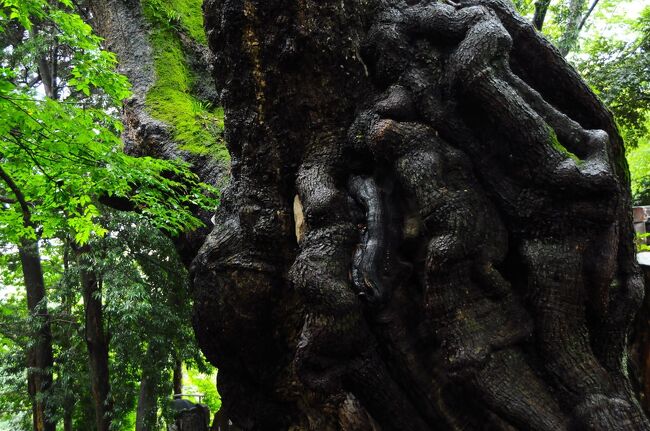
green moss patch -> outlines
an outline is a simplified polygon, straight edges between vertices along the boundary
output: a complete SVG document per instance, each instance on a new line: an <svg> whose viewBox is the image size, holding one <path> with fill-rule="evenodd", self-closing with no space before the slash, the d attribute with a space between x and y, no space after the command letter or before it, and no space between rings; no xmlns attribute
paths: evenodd
<svg viewBox="0 0 650 431"><path fill-rule="evenodd" d="M574 153L568 150L559 140L554 130L549 128L549 141L553 148L563 155L573 160L577 164L582 163L582 160Z"/></svg>
<svg viewBox="0 0 650 431"><path fill-rule="evenodd" d="M202 4L202 0L144 0L143 5L145 15L148 20L161 26L169 26L179 28L196 41L201 44L206 45L207 41L203 27Z"/></svg>
<svg viewBox="0 0 650 431"><path fill-rule="evenodd" d="M213 107L193 96L192 89L195 78L188 65L183 47L177 32L181 30L198 42L205 44L205 37L202 23L201 0L184 0L180 1L160 0L145 0L143 5L145 17L152 24L153 28L150 34L150 39L154 53L154 66L157 80L147 94L146 106L153 117L172 126L174 131L174 139L181 144L181 149L198 154L208 154L217 159L227 160L229 156L223 138L223 108Z"/></svg>

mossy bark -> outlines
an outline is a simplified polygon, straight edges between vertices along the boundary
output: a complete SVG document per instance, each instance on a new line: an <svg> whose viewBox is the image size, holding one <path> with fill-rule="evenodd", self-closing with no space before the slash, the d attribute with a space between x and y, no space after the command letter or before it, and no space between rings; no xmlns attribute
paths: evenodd
<svg viewBox="0 0 650 431"><path fill-rule="evenodd" d="M132 85L132 96L124 102L123 120L125 127L123 134L126 153L137 156L145 156L186 161L203 182L218 187L227 177L229 156L223 142L223 111L219 104L219 97L210 75L212 68L209 52L205 44L199 0L170 1L166 0L142 0L106 1L93 0L89 3L93 13L93 25L96 31L106 39L106 48L117 54L120 72L127 76ZM207 227L180 236L174 239L185 263L189 265L208 232L212 216L212 212L202 211L198 215Z"/></svg>

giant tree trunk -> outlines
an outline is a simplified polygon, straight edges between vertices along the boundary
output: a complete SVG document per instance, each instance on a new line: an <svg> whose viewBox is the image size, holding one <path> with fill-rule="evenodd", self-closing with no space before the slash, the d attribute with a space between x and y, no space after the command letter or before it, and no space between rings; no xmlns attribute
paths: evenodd
<svg viewBox="0 0 650 431"><path fill-rule="evenodd" d="M230 418L243 429L386 430L467 429L586 430L648 430L650 425L633 396L627 376L626 335L645 292L634 258L628 177L621 140L611 116L561 55L503 0L465 0L451 4L413 0L208 0L204 5L209 42L216 55L215 77L223 84L227 140L232 159L232 180L223 195L215 226L193 263L196 333L205 355L219 368L218 387Z"/></svg>

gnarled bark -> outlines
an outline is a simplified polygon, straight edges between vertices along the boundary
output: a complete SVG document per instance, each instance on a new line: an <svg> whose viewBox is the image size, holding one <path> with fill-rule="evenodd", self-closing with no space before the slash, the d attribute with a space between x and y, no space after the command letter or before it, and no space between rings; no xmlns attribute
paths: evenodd
<svg viewBox="0 0 650 431"><path fill-rule="evenodd" d="M207 0L204 6L209 42L216 55L215 77L223 84L227 140L232 159L232 179L224 194L214 227L193 263L196 333L205 355L219 368L218 386L230 418L243 429L384 430L466 429L599 430L650 430L650 425L631 392L625 354L626 335L643 296L643 282L634 259L628 180L621 139L610 114L558 52L503 0L424 1Z"/></svg>

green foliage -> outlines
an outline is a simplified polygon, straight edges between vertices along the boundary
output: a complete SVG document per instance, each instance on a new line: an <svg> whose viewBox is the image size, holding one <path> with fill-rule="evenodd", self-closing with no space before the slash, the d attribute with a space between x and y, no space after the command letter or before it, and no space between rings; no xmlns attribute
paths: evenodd
<svg viewBox="0 0 650 431"><path fill-rule="evenodd" d="M6 294L5 298L0 297L0 426L0 430L20 430L27 429L31 424L31 406L25 390L25 375L24 364L26 360L25 351L28 341L23 329L27 323L27 314L24 306L25 296L20 290L10 293L7 289L0 294ZM6 253L1 259L6 259Z"/></svg>
<svg viewBox="0 0 650 431"><path fill-rule="evenodd" d="M628 151L627 158L630 170L632 192L635 205L650 205L650 137L647 134L638 141L638 147Z"/></svg>
<svg viewBox="0 0 650 431"><path fill-rule="evenodd" d="M207 372L202 372L195 369L187 369L185 374L184 385L186 392L191 393L199 393L205 395L202 401L205 404L209 407L212 414L216 413L221 407L221 399L215 385L217 373L214 369L207 370Z"/></svg>
<svg viewBox="0 0 650 431"><path fill-rule="evenodd" d="M636 249L637 252L650 252L650 245L646 244L646 242L650 237L650 233L645 233L641 234L637 233L635 237L635 241Z"/></svg>
<svg viewBox="0 0 650 431"><path fill-rule="evenodd" d="M546 17L543 24L543 35L557 46L560 39L561 39L567 24L566 20L568 16L567 12L568 8L568 0L564 0L560 1L551 1L547 11Z"/></svg>
<svg viewBox="0 0 650 431"><path fill-rule="evenodd" d="M623 1L606 0L600 5L596 18L600 24L596 26L583 38L580 51L575 53L571 58L576 67L594 91L612 111L627 148L627 158L631 176L632 193L635 204L650 204L650 115L650 6L646 6L640 13L636 20L616 12L616 8L629 2Z"/></svg>
<svg viewBox="0 0 650 431"><path fill-rule="evenodd" d="M196 344L190 322L191 304L189 297L187 272L180 260L170 239L161 233L152 222L137 214L102 211L101 222L108 232L103 238L93 237L87 244L89 250L79 262L71 257L70 247L63 241L41 241L44 266L48 281L55 360L54 368L55 382L48 396L59 409L51 415L61 420L65 403L72 405L74 429L93 429L94 413L89 388L88 355L83 332L83 304L80 297L79 270L91 271L101 280L105 329L110 337L110 375L115 404L113 427L117 430L130 430L134 428L135 412L142 375L146 373L154 380L155 394L161 408L171 396L171 373L176 360L182 360L191 367L187 384L206 394L211 408L218 408L219 397L214 386L214 369L207 365ZM14 250L0 255L0 388L0 405L9 413L0 415L0 430L29 429L31 409L25 389L25 352L29 341L26 328L30 325L21 284L20 266ZM25 429L14 423L19 419L25 423ZM13 423L11 428L2 427L3 421Z"/></svg>
<svg viewBox="0 0 650 431"><path fill-rule="evenodd" d="M598 35L585 43L584 55L576 61L576 65L587 81L613 112L620 126L628 145L635 146L642 137L648 133L646 115L650 107L650 6L643 10L638 21L620 23L620 27L631 37L625 40L610 36Z"/></svg>
<svg viewBox="0 0 650 431"><path fill-rule="evenodd" d="M73 412L74 429L93 429L94 413L89 388L88 354L83 332L83 305L80 298L79 269L94 272L101 279L107 332L110 337L111 381L115 402L114 429L132 429L139 384L144 371L155 376L157 397L167 397L171 392L170 370L176 358L205 367L189 326L190 301L187 295L187 274L171 244L161 232L179 233L202 225L189 208L213 209L218 203L216 190L200 182L183 162L125 156L120 138L121 124L116 117L122 100L130 94L127 79L114 72L116 56L101 49L101 41L73 10L71 1L27 0L0 0L0 239L0 406L0 429L28 429L31 419L30 402L25 389L25 355L34 323L27 312L20 264L15 246L28 237L39 241L51 317L55 362L52 371L55 383L46 395L56 410L46 412L60 422L66 410ZM222 129L223 113L190 100L189 116ZM115 214L101 203L116 198L129 202L135 211L129 214ZM78 262L70 257L71 243L86 244L90 250ZM48 89L42 62L58 66ZM197 137L188 130L195 126L187 116L187 125L176 129L189 138L208 139L205 134ZM183 64L180 73L189 79L183 88L189 93L192 84L190 75ZM180 23L196 21L196 13L178 18ZM185 99L171 99L161 104L168 109ZM171 87L177 80L164 83Z"/></svg>
<svg viewBox="0 0 650 431"><path fill-rule="evenodd" d="M70 94L65 100L44 99L37 89L19 84L17 77L25 71L21 68L0 67L0 134L3 144L0 156L3 168L30 205L31 219L28 224L16 192L6 181L0 185L0 195L14 199L14 204L6 204L0 215L0 240L16 243L22 238L52 237L63 231L72 233L78 243L86 243L92 235L102 235L107 231L97 222L99 198L110 196L126 198L161 228L173 232L196 228L202 224L187 208L191 206L215 207L214 199L206 197L206 192L216 192L203 184L182 162L130 157L124 154L119 136L121 124L110 112L116 112L121 100L130 93L125 77L113 72L116 57L100 49L100 41L78 15L54 7L44 0L40 1L12 3L2 0L0 5L6 16L20 18L22 24L31 27L31 20L45 13L58 30L57 43L66 47L72 54L69 66L71 73L67 84ZM94 107L95 93L106 99L102 107ZM17 24L10 19L1 21L3 28Z"/></svg>
<svg viewBox="0 0 650 431"><path fill-rule="evenodd" d="M156 73L156 82L147 94L146 104L152 116L172 126L174 131L174 139L182 144L181 148L196 154L207 154L218 160L228 160L229 156L223 138L224 117L222 107L212 107L200 102L192 93L194 84L196 78L189 67L181 40L178 35L179 30L191 36L195 42L205 44L205 38L200 11L200 1L192 0L173 2L166 0L145 0L144 5L145 16L154 26L150 34L150 40L155 54L154 66ZM176 25L170 27L170 22Z"/></svg>
<svg viewBox="0 0 650 431"><path fill-rule="evenodd" d="M515 8L519 14L526 17L531 18L534 12L535 8L534 4L534 0L513 0L513 4Z"/></svg>
<svg viewBox="0 0 650 431"><path fill-rule="evenodd" d="M109 323L107 329L111 336L111 359L112 391L120 396L115 398L116 429L129 429L142 375L147 374L154 383L156 395L162 405L171 395L171 374L177 358L204 368L206 364L195 342L191 323L191 302L189 296L188 275L178 256L170 239L166 237L151 223L134 214L112 212L106 215L105 224L110 227L110 234L89 244L92 251L82 262L102 280L105 318Z"/></svg>
<svg viewBox="0 0 650 431"><path fill-rule="evenodd" d="M40 323L27 313L25 292L21 285L22 273L16 249L7 247L0 258L0 430L5 431L31 430L31 405L26 389L26 372L25 367L27 349L35 343L31 335ZM60 253L60 245L43 242L41 248L44 264L46 280L54 285L58 283L62 275ZM46 393L47 397L54 400L54 404L59 405L62 400L61 388L69 383L82 384L86 381L72 374L67 379L62 375L63 357L69 353L58 344L55 354L58 359L53 371L59 382ZM68 321L68 315L59 314L58 306L51 315L56 328ZM59 417L61 411L48 411L52 417ZM53 335L58 339L58 330ZM85 366L87 356L83 356ZM69 332L65 339L69 339Z"/></svg>

